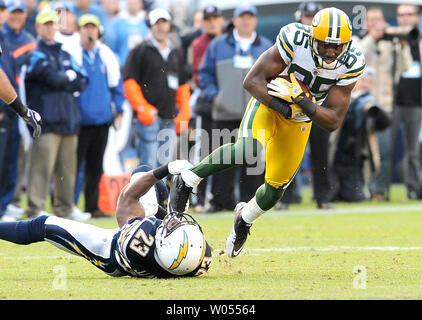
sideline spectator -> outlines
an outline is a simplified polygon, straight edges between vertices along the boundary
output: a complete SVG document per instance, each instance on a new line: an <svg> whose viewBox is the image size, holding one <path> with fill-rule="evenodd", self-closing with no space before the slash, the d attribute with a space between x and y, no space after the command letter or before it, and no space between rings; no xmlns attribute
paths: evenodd
<svg viewBox="0 0 422 320"><path fill-rule="evenodd" d="M89 83L87 87L78 98L79 107L81 112L81 127L78 139L77 157L78 161L78 173L83 162L85 162L84 188L85 204L85 212L90 213L93 218L107 216L98 208L99 188L100 179L103 173L103 158L108 139L109 127L114 122L117 130L120 128L123 110L122 105L125 99L121 80L119 62L109 47L99 41L100 20L95 16L87 13L79 18L78 23L81 42L79 46L81 52L76 61L83 60L83 67L87 72L89 79Z"/></svg>
<svg viewBox="0 0 422 320"><path fill-rule="evenodd" d="M232 133L239 128L246 107L251 96L243 89L242 82L256 59L273 44L267 39L259 36L256 31L258 16L257 8L249 4L240 4L234 11L233 21L234 29L226 34L218 37L211 42L207 49L198 73L199 84L203 94L204 102L212 104L211 114L213 123L211 127L221 133L229 131L233 142L237 135ZM233 210L235 205L234 190L235 167L213 175L212 192L214 196L210 203L211 205L207 212L216 212L222 210ZM263 171L260 175L247 175L247 165L242 165L240 181L240 202L251 198L257 189L264 181ZM213 145L221 146L221 141L216 142L214 137L210 137ZM247 164L252 167L257 164ZM228 143L227 139L222 143Z"/></svg>
<svg viewBox="0 0 422 320"><path fill-rule="evenodd" d="M126 3L126 9L120 12L113 22L112 28L114 31L114 39L110 46L113 51L118 55L121 67L125 64L129 51L144 40L148 36L149 29L146 23L146 13L144 9L142 0L128 0Z"/></svg>
<svg viewBox="0 0 422 320"><path fill-rule="evenodd" d="M387 112L392 113L394 101L394 91L400 74L410 66L412 60L409 48L406 42L399 42L393 41L393 37L389 36L386 31L388 26L381 7L371 7L367 9L366 18L366 33L361 36L361 40L354 36L354 41L357 43L365 57L367 66L374 68L377 78L372 87L371 92L378 102L384 107ZM373 184L370 189L372 199L379 201L384 201L388 200L389 186L390 182L389 179L391 168L390 166L391 162L392 152L390 143L391 139L391 127L386 130L377 132L380 154L380 169L374 178Z"/></svg>
<svg viewBox="0 0 422 320"><path fill-rule="evenodd" d="M403 143L406 162L405 163L404 177L406 186L408 199L422 199L421 177L421 167L419 157L419 141L418 139L421 128L422 115L421 84L422 77L421 66L421 52L420 50L422 43L420 32L418 28L419 20L419 6L411 4L400 4L397 8L397 21L399 26L410 28L411 30L407 38L412 58L412 62L408 70L402 73L397 87L396 106L394 118L398 119L397 125L403 126Z"/></svg>
<svg viewBox="0 0 422 320"><path fill-rule="evenodd" d="M365 176L371 176L380 167L379 158L380 158L378 144L376 140L376 131L383 131L390 126L391 122L390 116L378 102L371 93L375 85L376 75L375 70L371 67L366 67L364 73L358 80L352 94L350 106L338 135L338 140L332 168L333 186L333 191L332 196L334 201L358 202L368 200L364 188L366 182Z"/></svg>
<svg viewBox="0 0 422 320"><path fill-rule="evenodd" d="M118 15L120 11L119 2L118 0L102 0L101 4L104 9L105 10L107 15L107 19L104 26L104 33L103 37L102 42L108 46L111 47L114 41L115 35L115 31L113 27L114 22Z"/></svg>
<svg viewBox="0 0 422 320"><path fill-rule="evenodd" d="M14 139L13 130L16 123L16 113L21 116L30 127L33 138L38 138L41 133L41 119L38 113L26 107L22 101L17 95L18 87L16 80L16 66L12 55L9 51L4 39L3 35L0 31L0 45L2 49L2 53L0 57L0 99L2 100L0 103L0 197L4 194L5 188L10 179L10 173L9 166L12 144ZM0 28L1 30L7 18L8 13L4 1L0 0ZM0 209L0 221L12 221L16 220L16 215L10 216L6 215Z"/></svg>
<svg viewBox="0 0 422 320"><path fill-rule="evenodd" d="M209 5L204 8L202 12L203 20L203 34L193 40L191 47L192 53L192 62L193 78L196 89L197 95L200 95L201 89L199 88L198 75L198 71L204 55L211 41L222 34L225 20L220 9L213 5ZM210 138L212 133L211 104L204 101L203 98L199 97L195 104L196 130L202 129L201 134L206 132ZM200 212L204 211L205 201L206 201L207 177L198 186L196 195L197 197L197 203L193 208L195 212ZM211 144L205 138L200 148L201 160L211 152Z"/></svg>
<svg viewBox="0 0 422 320"><path fill-rule="evenodd" d="M186 128L191 117L191 108L189 104L190 88L185 75L181 49L169 41L169 36L171 25L171 16L166 10L159 8L151 11L148 18L150 27L150 34L146 40L130 51L124 69L124 84L125 94L133 109L138 114L134 129L137 141L136 149L141 163L154 168L168 162L172 159L176 135Z"/></svg>
<svg viewBox="0 0 422 320"><path fill-rule="evenodd" d="M39 12L36 19L36 27L39 38L38 45L31 57L26 79L27 95L29 103L37 106L37 110L43 119L43 132L39 139L34 140L31 152L31 163L28 182L28 214L30 218L45 214L45 203L50 190L50 181L54 173L53 198L53 205L54 215L80 221L84 221L90 218L90 214L81 214L73 209L73 199L77 162L76 156L77 146L77 135L80 125L80 113L74 93L83 91L89 82L84 70L80 69L69 54L61 49L61 44L54 40L58 18L57 12L47 7Z"/></svg>
<svg viewBox="0 0 422 320"><path fill-rule="evenodd" d="M28 167L29 163L30 136L26 127L22 119L16 119L13 136L14 136L12 146L9 150L10 154L10 159L8 167L8 180L3 187L3 194L1 200L1 207L5 212L6 215L15 217L18 219L23 217L24 209L20 207L20 202L24 181L27 176L26 168ZM9 13L6 22L3 27L2 32L5 38L8 49L12 54L15 61L17 75L16 76L19 90L19 94L25 102L25 87L23 81L31 53L36 46L36 40L25 28L25 23L27 16L27 9L23 0L15 0L9 3L8 8Z"/></svg>

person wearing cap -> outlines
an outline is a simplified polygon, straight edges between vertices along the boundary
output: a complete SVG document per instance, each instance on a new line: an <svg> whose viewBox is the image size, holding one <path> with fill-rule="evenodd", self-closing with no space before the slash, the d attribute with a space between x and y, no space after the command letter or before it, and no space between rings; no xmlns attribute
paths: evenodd
<svg viewBox="0 0 422 320"><path fill-rule="evenodd" d="M220 9L214 5L208 5L202 10L203 22L203 34L194 39L191 46L192 50L192 65L193 79L198 91L202 91L199 87L198 74L199 68L207 48L213 39L219 36L223 33L223 28L225 20ZM202 132L207 132L210 137L211 135L212 124L211 113L211 104L205 102L203 98L199 97L195 106L196 117L201 119L201 127L196 126L196 129L202 129ZM207 181L205 180L198 186L197 195L197 200L198 204L193 207L194 211L198 212L202 212L204 209L206 195ZM208 154L212 151L210 145L200 147L206 150L201 150L201 154Z"/></svg>
<svg viewBox="0 0 422 320"><path fill-rule="evenodd" d="M271 41L259 35L256 31L258 16L257 8L250 4L241 4L235 8L232 20L234 28L229 32L213 39L207 48L198 73L199 86L202 91L201 97L205 103L211 104L212 129L227 130L233 132L238 129L246 107L251 95L243 89L242 84L246 75L258 57L272 45ZM208 212L215 212L223 210L233 210L235 205L234 188L235 167L228 170L213 176L213 198ZM245 200L251 198L255 191L264 181L263 175L246 175L247 164L241 166L240 198ZM238 134L232 134L232 139ZM256 166L256 163L247 165Z"/></svg>
<svg viewBox="0 0 422 320"><path fill-rule="evenodd" d="M80 17L78 21L80 40L80 56L75 59L78 63L82 62L82 66L87 72L89 79L88 87L78 96L78 102L81 114L81 127L78 137L77 159L78 163L77 173L85 162L84 180L85 212L89 212L93 218L103 217L106 215L98 208L99 188L100 179L103 173L103 159L107 143L110 126L114 124L116 129L120 129L123 111L122 106L125 99L121 80L120 65L116 57L110 48L99 40L101 23L96 15L86 14Z"/></svg>
<svg viewBox="0 0 422 320"><path fill-rule="evenodd" d="M366 67L364 72L357 82L355 87L352 92L351 100L349 108L338 134L335 149L332 171L333 184L332 193L335 201L356 202L366 200L368 196L364 191L366 185L371 189L374 176L380 168L380 152L383 152L378 147L377 136L391 125L391 117L385 109L371 93L377 79L376 70L372 67ZM369 179L364 179L365 176L369 176Z"/></svg>
<svg viewBox="0 0 422 320"><path fill-rule="evenodd" d="M57 30L58 16L56 11L47 6L37 14L36 21L36 27L39 38L37 46L31 56L26 79L27 99L30 104L37 105L36 111L38 111L43 119L43 132L39 139L34 141L31 152L31 163L29 172L27 192L28 196L28 216L32 217L45 214L45 203L50 191L50 182L54 175L53 196L53 209L55 215L81 221L89 219L89 214L81 214L73 210L73 195L77 164L76 154L77 148L77 135L79 131L81 119L78 104L75 96L85 89L88 83L86 71L79 67L70 54L61 49L61 44L53 40Z"/></svg>
<svg viewBox="0 0 422 320"><path fill-rule="evenodd" d="M8 14L6 23L3 25L2 32L6 42L9 51L11 52L15 62L18 82L18 88L20 97L25 101L25 86L22 80L25 76L25 71L29 62L29 58L36 45L36 40L25 28L25 23L27 15L27 9L23 0L15 0L8 3ZM21 190L21 185L25 177L24 170L26 163L30 161L29 156L29 147L31 143L31 137L27 129L22 120L17 119L14 132L14 137L12 145L8 170L8 181L7 186L3 185L3 191L1 199L1 206L6 215L21 218L25 210L19 207Z"/></svg>
<svg viewBox="0 0 422 320"><path fill-rule="evenodd" d="M192 64L193 78L195 82L196 86L199 86L198 79L198 72L200 64L207 48L210 42L215 38L221 35L223 31L225 20L220 9L213 5L209 5L203 9L203 34L195 39L192 43Z"/></svg>
<svg viewBox="0 0 422 320"><path fill-rule="evenodd" d="M14 133L16 129L16 113L23 119L30 129L33 138L38 138L41 133L41 118L37 112L27 107L17 94L18 90L18 85L16 81L17 71L15 61L10 51L2 33L0 32L0 87L0 179L0 196L3 197L11 181L11 171L8 169L12 161L11 156L15 137ZM4 1L0 1L0 30L7 19L8 12ZM6 216L0 208L0 220L5 221L16 220L16 217Z"/></svg>
<svg viewBox="0 0 422 320"><path fill-rule="evenodd" d="M8 6L8 10L9 12L7 20L3 27L2 31L5 36L11 50L12 50L19 72L22 66L28 63L30 54L36 45L36 40L25 28L25 23L27 16L27 9L23 0L13 0Z"/></svg>
<svg viewBox="0 0 422 320"><path fill-rule="evenodd" d="M311 25L313 17L314 17L317 12L323 8L321 4L315 2L309 1L305 2L301 2L297 10L294 14L295 21L306 25Z"/></svg>
<svg viewBox="0 0 422 320"><path fill-rule="evenodd" d="M136 147L141 164L145 164L154 168L172 159L176 135L185 130L191 117L192 111L189 103L190 95L190 89L185 72L182 53L180 48L170 41L169 35L171 27L171 16L166 10L158 8L149 12L148 21L150 28L150 33L146 39L130 51L123 72L125 94L137 117L135 124L135 138L137 142Z"/></svg>
<svg viewBox="0 0 422 320"><path fill-rule="evenodd" d="M149 29L146 23L146 12L144 9L142 0L128 0L126 3L126 8L119 13L113 22L111 28L114 32L113 40L110 44L111 49L116 53L119 59L121 66L125 64L129 51L146 38L149 32Z"/></svg>

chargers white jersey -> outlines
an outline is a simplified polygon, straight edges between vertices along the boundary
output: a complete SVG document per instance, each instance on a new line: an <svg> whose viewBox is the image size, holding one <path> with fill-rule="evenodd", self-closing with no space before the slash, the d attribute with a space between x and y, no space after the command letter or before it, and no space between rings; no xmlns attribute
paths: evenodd
<svg viewBox="0 0 422 320"><path fill-rule="evenodd" d="M346 56L344 62L336 69L323 69L317 66L312 56L312 51L309 40L310 26L297 23L291 23L281 28L276 40L276 44L282 58L287 66L281 75L294 73L297 80L301 80L310 90L316 100L317 104L321 105L328 94L329 89L333 86L343 86L348 85L356 81L362 74L365 68L365 58L362 52L352 45ZM297 113L291 120L297 122L309 121L310 120L304 113Z"/></svg>

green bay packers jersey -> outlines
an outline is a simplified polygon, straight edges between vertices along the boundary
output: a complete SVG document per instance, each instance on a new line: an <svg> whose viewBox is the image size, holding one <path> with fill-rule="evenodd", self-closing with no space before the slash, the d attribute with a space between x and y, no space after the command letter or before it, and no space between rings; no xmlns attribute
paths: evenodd
<svg viewBox="0 0 422 320"><path fill-rule="evenodd" d="M305 25L298 23L291 23L281 28L276 40L276 44L280 54L287 66L281 75L294 73L296 78L304 83L310 90L316 100L317 104L321 105L328 94L329 89L333 86L344 86L355 82L362 74L365 68L365 59L363 53L358 49L352 45L347 53L343 63L336 69L324 69L316 65L313 58L309 40L310 26ZM292 121L302 122L311 120L304 114L300 112Z"/></svg>

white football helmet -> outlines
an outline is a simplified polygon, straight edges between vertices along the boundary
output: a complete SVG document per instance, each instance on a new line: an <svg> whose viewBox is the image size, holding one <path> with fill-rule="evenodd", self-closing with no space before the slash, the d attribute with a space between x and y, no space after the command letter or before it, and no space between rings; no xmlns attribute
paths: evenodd
<svg viewBox="0 0 422 320"><path fill-rule="evenodd" d="M157 229L155 237L155 256L159 264L170 273L177 275L184 275L191 272L197 268L202 261L205 254L206 246L206 242L201 227L191 215L184 213L179 213L175 212L167 215L164 219L162 223Z"/></svg>

